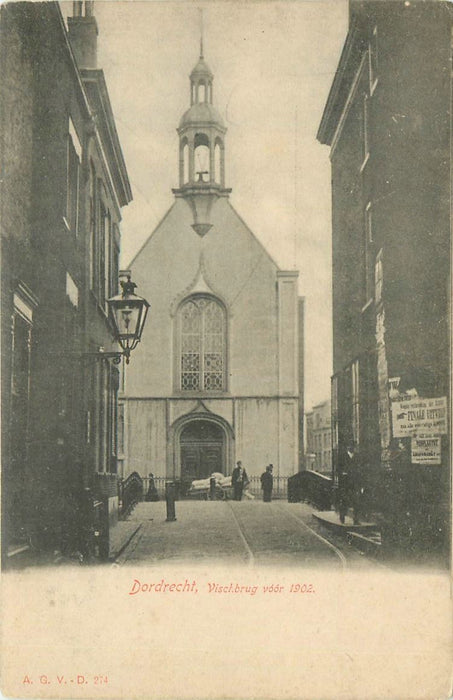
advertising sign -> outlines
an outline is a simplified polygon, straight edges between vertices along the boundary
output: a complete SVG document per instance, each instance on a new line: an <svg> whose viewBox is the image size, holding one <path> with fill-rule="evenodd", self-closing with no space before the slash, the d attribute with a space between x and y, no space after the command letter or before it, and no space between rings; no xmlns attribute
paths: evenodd
<svg viewBox="0 0 453 700"><path fill-rule="evenodd" d="M426 399L415 397L408 400L398 401L392 401L392 420L393 436L396 438L408 437L422 434L426 437L430 437L447 433L447 398L443 397Z"/></svg>
<svg viewBox="0 0 453 700"><path fill-rule="evenodd" d="M411 461L413 464L432 465L441 465L441 437L413 437L411 440Z"/></svg>

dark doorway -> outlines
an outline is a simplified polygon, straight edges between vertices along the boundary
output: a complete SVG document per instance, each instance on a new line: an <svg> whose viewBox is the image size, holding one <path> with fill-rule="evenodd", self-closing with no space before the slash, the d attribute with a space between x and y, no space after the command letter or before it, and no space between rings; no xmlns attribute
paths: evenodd
<svg viewBox="0 0 453 700"><path fill-rule="evenodd" d="M184 427L180 435L181 458L181 479L187 482L196 479L203 479L208 477L214 472L224 472L225 436L223 429L212 421L195 420Z"/></svg>

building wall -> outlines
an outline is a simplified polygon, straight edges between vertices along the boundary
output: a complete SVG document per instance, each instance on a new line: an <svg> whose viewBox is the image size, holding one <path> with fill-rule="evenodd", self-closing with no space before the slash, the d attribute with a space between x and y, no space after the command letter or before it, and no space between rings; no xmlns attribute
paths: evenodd
<svg viewBox="0 0 453 700"><path fill-rule="evenodd" d="M350 29L317 137L331 146L332 176L333 310L334 363L333 400L334 442L335 470L341 468L347 444L353 442L361 460L367 492L375 497L375 507L386 507L392 498L385 495L384 474L392 474L396 443L392 433L389 379L401 377L400 390L416 389L421 397L447 396L449 391L448 340L450 213L449 197L451 80L450 69L452 16L448 3L360 2L352 0ZM410 438L403 440L407 471L404 490L411 505L392 507L411 511L426 527L438 517L427 511L435 509L449 491L449 442L442 437L442 465L436 468L411 464Z"/></svg>
<svg viewBox="0 0 453 700"><path fill-rule="evenodd" d="M298 470L299 396L299 349L297 271L280 271L225 197L218 199L211 211L212 229L201 239L192 228L192 212L183 197L177 197L174 204L130 266L139 291L151 304L142 340L134 354L134 362L127 366L124 395L128 417L128 434L124 465L125 475L136 469L142 475L152 465L153 474L172 478L181 476L179 437L180 426L191 415L199 418L205 411L221 425L227 440L225 471L230 474L236 460L242 460L249 473L259 475L267 464L273 463L276 474L289 475ZM178 310L181 302L192 294L204 294L217 298L224 307L226 315L226 380L224 391L183 391L179 382ZM156 432L153 445L141 444L146 426L155 426Z"/></svg>
<svg viewBox="0 0 453 700"><path fill-rule="evenodd" d="M375 345L376 321L374 304L368 309L364 286L365 268L365 226L366 207L370 206L373 235L372 249L373 263L381 248L384 283L385 343L390 376L398 376L416 367L434 367L433 386L440 392L447 390L447 293L449 230L448 182L449 108L449 81L446 68L449 58L449 26L444 13L415 3L409 12L402 2L367 14L366 31L378 28L378 82L370 96L368 54L362 53L363 71L358 63L356 74L359 78L332 154L333 212L333 275L334 373L340 372L357 357ZM368 160L364 163L361 112L365 92L368 106ZM421 328L436 342L427 344Z"/></svg>
<svg viewBox="0 0 453 700"><path fill-rule="evenodd" d="M306 415L306 420L307 432L306 436L307 454L307 461L312 469L319 472L331 472L332 468L332 442L331 419L331 405L330 401L326 401L321 404L314 406L312 411Z"/></svg>
<svg viewBox="0 0 453 700"><path fill-rule="evenodd" d="M110 349L112 333L104 313L90 302L90 164L93 160L115 224L120 224L119 200L124 205L128 197L109 181L107 170L126 170L112 158L107 167L82 78L70 45L58 2L31 3L11 3L1 8L2 82L4 87L0 128L4 159L4 174L1 218L2 258L2 418L3 496L10 507L3 508L3 555L11 543L36 527L46 534L49 546L60 546L67 530L75 538L71 546L78 547L74 513L85 496L85 487L90 487L95 495L112 499L108 509L112 514L117 491L112 460L103 436L104 428L99 416L110 402L99 382L102 373L106 378L115 371L104 361L89 360L83 353L101 346ZM18 347L19 336L13 330L17 315L13 302L25 309L18 292L30 303L28 349ZM95 473L94 445L108 467L108 489L99 488ZM28 394L17 403L17 386L28 386ZM112 114L98 118L98 123L110 118L110 134L115 133Z"/></svg>
<svg viewBox="0 0 453 700"><path fill-rule="evenodd" d="M304 391L305 383L304 379L305 369L305 356L304 349L305 337L304 333L305 327L305 298L299 296L298 305L298 350L299 372L299 405L298 409L299 427L299 462L298 464L299 470L306 468L304 454L305 454L304 437Z"/></svg>
<svg viewBox="0 0 453 700"><path fill-rule="evenodd" d="M225 303L228 314L228 389L232 395L272 395L278 392L278 368L275 361L277 354L277 297L275 285L276 266L258 242L248 233L244 234L245 226L226 199L220 199L212 209L213 228L205 238L199 238L191 228L191 213L187 203L179 197L166 216L130 266L140 293L152 304L141 343L134 354L134 362L127 374L127 395L132 396L166 396L174 393L176 382L176 369L173 363L174 333L174 320L179 302L193 289L200 272L212 292ZM291 390L297 392L297 383L293 375ZM295 298L295 286L291 291L291 300ZM293 314L292 308L287 312Z"/></svg>
<svg viewBox="0 0 453 700"><path fill-rule="evenodd" d="M33 66L32 54L24 40L24 32L29 28L29 19L15 7L6 12L4 6L1 10L1 38L0 45L2 72L2 99L0 103L0 127L2 139L3 179L0 202L1 250L2 258L1 293L2 303L1 323L2 335L1 341L2 417L2 519L3 544L9 542L14 528L21 518L21 510L15 506L20 497L20 487L25 477L25 463L17 467L14 462L21 458L17 453L11 430L14 411L12 404L12 353L14 306L14 292L20 279L31 291L35 282L31 264L32 252L30 243L31 235L32 168L33 106ZM27 441L28 427L27 423L22 426L23 442ZM6 105L13 105L9 111Z"/></svg>
<svg viewBox="0 0 453 700"><path fill-rule="evenodd" d="M67 359L67 347L76 350L77 344L71 344L74 326L79 323L67 298L67 271L76 280L81 279L80 258L77 242L63 225L66 201L66 155L68 131L68 105L71 104L74 122L80 125L84 104L69 58L58 10L54 3L18 4L2 7L2 73L6 89L2 103L2 140L5 146L4 196L2 202L2 310L3 332L2 355L6 370L3 380L4 411L2 424L7 437L3 445L4 483L3 493L10 502L17 498L12 514L6 507L5 544L34 519L48 522L50 528L58 528L65 513L61 495L70 486L70 475L77 471L79 454L80 416L77 411L76 384L71 381L75 367ZM24 283L36 300L29 336L28 403L14 412L14 380L10 372L17 356L16 337L11 332L14 294ZM19 456L16 432L22 430L24 446ZM27 425L19 426L26 415Z"/></svg>
<svg viewBox="0 0 453 700"><path fill-rule="evenodd" d="M225 473L230 475L237 460L241 460L249 475L260 475L267 464L272 463L277 476L289 476L293 473L297 449L297 428L298 414L297 401L261 398L257 399L203 400L201 408L199 401L170 399L142 400L125 399L125 439L127 446L124 467L124 477L136 470L142 477L151 472L157 477L176 478L181 477L178 434L174 429L180 419L187 417L219 418L226 429L227 448Z"/></svg>

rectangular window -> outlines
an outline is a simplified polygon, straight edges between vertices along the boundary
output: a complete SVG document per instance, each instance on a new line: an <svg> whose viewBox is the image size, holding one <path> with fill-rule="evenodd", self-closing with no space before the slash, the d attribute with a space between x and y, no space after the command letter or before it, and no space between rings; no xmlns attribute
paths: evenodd
<svg viewBox="0 0 453 700"><path fill-rule="evenodd" d="M91 289L96 293L97 285L97 239L96 230L97 216L96 217L97 208L96 174L93 165L91 165L90 182L90 201L89 205L90 209L90 281Z"/></svg>
<svg viewBox="0 0 453 700"><path fill-rule="evenodd" d="M118 455L124 451L124 405L118 406L119 371L107 361L98 363L95 369L95 382L94 387L96 394L96 416L94 424L94 434L95 464L97 472L115 474L117 470L117 463Z"/></svg>
<svg viewBox="0 0 453 700"><path fill-rule="evenodd" d="M98 265L97 292L97 297L99 302L103 307L105 298L106 279L106 243L107 237L106 233L107 217L107 212L102 202L100 205L100 227L98 241L98 248L99 252Z"/></svg>
<svg viewBox="0 0 453 700"><path fill-rule="evenodd" d="M78 230L79 187L80 169L82 154L82 148L72 121L69 117L69 124L67 140L67 171L66 210L65 217L66 223L72 233L77 234Z"/></svg>
<svg viewBox="0 0 453 700"><path fill-rule="evenodd" d="M107 440L107 399L106 376L106 368L103 361L99 363L98 405L98 437L97 441L98 453L98 472L106 472Z"/></svg>
<svg viewBox="0 0 453 700"><path fill-rule="evenodd" d="M382 301L383 285L383 262L382 264L383 250L381 249L376 257L375 270L375 303L377 304Z"/></svg>
<svg viewBox="0 0 453 700"><path fill-rule="evenodd" d="M106 363L105 370L105 386L104 390L105 410L105 468L108 473L113 472L113 437L112 432L113 422L112 407L113 409L112 398L112 385L111 368L110 363Z"/></svg>
<svg viewBox="0 0 453 700"><path fill-rule="evenodd" d="M91 412L89 409L86 413L86 424L85 433L86 443L89 444L91 443Z"/></svg>
<svg viewBox="0 0 453 700"><path fill-rule="evenodd" d="M375 282L374 281L374 255L373 232L372 209L371 203L368 204L365 210L364 235L365 240L364 241L364 274L365 278L364 283L365 290L364 297L365 295L364 303L366 304L373 298Z"/></svg>
<svg viewBox="0 0 453 700"><path fill-rule="evenodd" d="M118 406L118 456L123 456L125 449L125 403L119 403Z"/></svg>
<svg viewBox="0 0 453 700"><path fill-rule="evenodd" d="M10 441L10 450L11 488L17 489L16 498L20 498L22 493L27 454L28 422L30 371L30 347L31 325L21 314L15 313L13 317L13 342L11 388ZM10 515L16 528L21 526L19 511L12 507Z"/></svg>
<svg viewBox="0 0 453 700"><path fill-rule="evenodd" d="M92 190L90 200L90 268L91 287L101 307L107 310L106 300L110 297L113 283L114 266L118 267L118 251L113 251L112 227L110 213L102 200L100 191L102 184L100 180L96 181L94 170L92 168Z"/></svg>
<svg viewBox="0 0 453 700"><path fill-rule="evenodd" d="M368 159L369 155L369 99L368 94L363 94L362 113L361 135L362 139L362 153L363 163L362 167Z"/></svg>
<svg viewBox="0 0 453 700"><path fill-rule="evenodd" d="M27 453L28 428L30 389L30 360L33 314L37 301L29 291L20 283L18 288L13 297L14 308L11 320L12 341L11 350L10 421L9 431L10 437L10 449L11 485L13 489L17 487L17 496L21 498L23 487L23 478ZM11 514L13 527L19 527L23 524L19 514L13 509Z"/></svg>
<svg viewBox="0 0 453 700"><path fill-rule="evenodd" d="M124 365L123 365L120 372L119 383L119 391L124 394L126 391L126 374Z"/></svg>
<svg viewBox="0 0 453 700"><path fill-rule="evenodd" d="M119 373L117 369L111 365L109 365L109 382L108 386L109 396L109 452L108 456L109 460L109 469L110 473L117 473L118 447L118 399L119 377Z"/></svg>
<svg viewBox="0 0 453 700"><path fill-rule="evenodd" d="M352 431L354 444L359 446L360 436L360 408L359 365L359 361L357 360L352 363L351 370L351 387L352 409Z"/></svg>
<svg viewBox="0 0 453 700"><path fill-rule="evenodd" d="M90 425L89 434L90 432L90 442L93 447L93 458L94 468L96 471L100 471L100 465L99 461L100 447L99 448L100 437L100 363L96 362L93 362L92 367L92 382L91 380L92 391L89 415Z"/></svg>
<svg viewBox="0 0 453 700"><path fill-rule="evenodd" d="M79 293L78 288L70 274L67 271L66 276L66 294L74 308L78 308L79 298Z"/></svg>
<svg viewBox="0 0 453 700"><path fill-rule="evenodd" d="M106 311L107 307L106 301L109 297L111 288L111 264L112 259L111 250L111 224L109 211L107 212L104 224L104 232L105 242L104 246L105 252L104 275L104 284L102 301Z"/></svg>
<svg viewBox="0 0 453 700"><path fill-rule="evenodd" d="M23 416L17 416L18 422L24 419L27 413L29 390L30 358L30 347L31 325L21 314L15 313L13 317L13 342L11 388L11 392L13 397L13 404L23 408Z"/></svg>
<svg viewBox="0 0 453 700"><path fill-rule="evenodd" d="M115 296L118 292L119 264L119 249L117 243L118 239L119 239L117 226L113 224L112 228L111 243L111 264L110 279L109 296Z"/></svg>
<svg viewBox="0 0 453 700"><path fill-rule="evenodd" d="M370 86L370 94L372 94L375 88L377 82L378 76L378 33L377 26L375 26L371 35L369 43L369 64Z"/></svg>

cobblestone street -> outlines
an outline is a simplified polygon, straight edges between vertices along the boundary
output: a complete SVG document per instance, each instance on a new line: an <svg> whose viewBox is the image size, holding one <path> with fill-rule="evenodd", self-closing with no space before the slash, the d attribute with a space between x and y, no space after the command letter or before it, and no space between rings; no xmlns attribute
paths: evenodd
<svg viewBox="0 0 453 700"><path fill-rule="evenodd" d="M165 502L138 504L130 516L130 521L140 521L141 527L117 559L117 564L151 565L161 563L203 562L218 563L295 566L312 567L327 567L337 570L347 567L380 566L376 562L368 559L343 543L332 544L320 527L312 517L312 508L305 504L290 504L283 502L264 503L260 501L224 502L178 501L176 505L177 522L166 522L166 509Z"/></svg>

